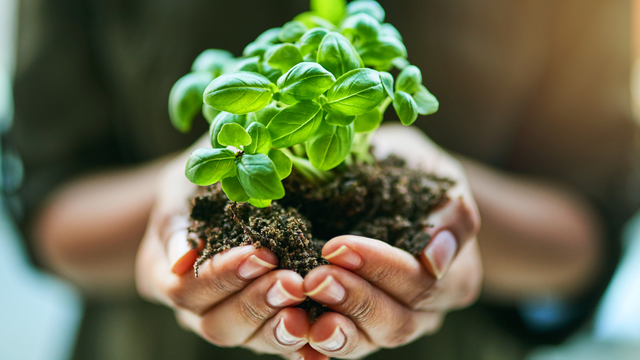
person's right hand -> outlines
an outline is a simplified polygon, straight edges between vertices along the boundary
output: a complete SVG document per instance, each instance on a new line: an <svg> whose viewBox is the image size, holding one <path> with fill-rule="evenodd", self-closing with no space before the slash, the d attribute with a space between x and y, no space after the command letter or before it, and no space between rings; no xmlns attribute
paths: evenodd
<svg viewBox="0 0 640 360"><path fill-rule="evenodd" d="M138 253L136 264L136 281L139 293L148 300L162 303L175 310L179 323L213 344L224 347L244 347L259 353L275 354L294 359L327 359L307 346L307 336L310 326L306 311L292 307L304 301L302 276L290 270L273 270L279 264L276 255L266 248L256 249L252 246L233 248L206 261L199 267L199 277L195 278L192 268L198 253L187 244L187 230L189 215L189 198L195 194L196 187L185 178L184 169L187 153L169 164L162 175L156 203Z"/></svg>

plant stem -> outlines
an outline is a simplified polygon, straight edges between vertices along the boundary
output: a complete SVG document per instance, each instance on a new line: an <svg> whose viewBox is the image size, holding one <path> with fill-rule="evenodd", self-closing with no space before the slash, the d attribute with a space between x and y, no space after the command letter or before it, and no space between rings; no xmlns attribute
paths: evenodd
<svg viewBox="0 0 640 360"><path fill-rule="evenodd" d="M375 160L370 151L371 143L374 134L377 128L369 132L356 134L353 147L352 152L355 156L355 162L359 164L363 163L367 163L371 164ZM380 113L384 115L388 107L392 102L392 98L388 97L378 106Z"/></svg>
<svg viewBox="0 0 640 360"><path fill-rule="evenodd" d="M317 169L311 164L309 160L295 155L287 148L280 149L292 160L293 167L302 175L309 180L313 182L327 182L331 180L335 177L333 173L326 171L321 171Z"/></svg>

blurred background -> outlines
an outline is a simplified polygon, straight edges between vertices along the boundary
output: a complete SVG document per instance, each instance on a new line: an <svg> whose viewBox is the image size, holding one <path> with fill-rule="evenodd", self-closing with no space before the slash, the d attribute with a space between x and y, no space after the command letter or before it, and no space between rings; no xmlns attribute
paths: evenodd
<svg viewBox="0 0 640 360"><path fill-rule="evenodd" d="M30 264L18 232L8 215L10 210L19 212L18 203L12 199L12 194L20 184L22 175L19 158L11 149L0 145L0 176L3 189L0 193L0 288L0 360L61 360L70 358L83 310L81 298L73 288L54 277L37 270ZM624 256L592 322L561 346L539 348L529 355L529 360L558 359L640 359L640 214L627 225L624 237ZM12 121L11 79L14 68L15 36L17 0L0 0L0 132L6 132ZM553 323L558 317L562 317L562 309L552 302L546 303L523 304L522 311L531 322L540 324ZM640 112L640 59L636 63L634 75L631 81L637 116ZM636 34L640 34L640 1L635 1L634 14Z"/></svg>

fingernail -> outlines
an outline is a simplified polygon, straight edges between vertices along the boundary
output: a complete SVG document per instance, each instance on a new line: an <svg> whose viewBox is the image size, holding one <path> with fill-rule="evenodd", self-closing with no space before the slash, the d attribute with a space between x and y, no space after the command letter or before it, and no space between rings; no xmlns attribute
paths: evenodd
<svg viewBox="0 0 640 360"><path fill-rule="evenodd" d="M267 302L272 306L277 307L281 307L291 305L302 301L306 298L299 298L289 293L283 286L280 280L277 280L275 284L268 290L267 295Z"/></svg>
<svg viewBox="0 0 640 360"><path fill-rule="evenodd" d="M284 345L289 346L297 344L305 339L297 337L288 332L284 323L284 319L281 319L278 324L276 328L276 337L277 341Z"/></svg>
<svg viewBox="0 0 640 360"><path fill-rule="evenodd" d="M359 268L363 265L363 258L356 252L352 249L345 245L341 245L338 249L331 253L323 257L332 263L340 266L349 270L355 270Z"/></svg>
<svg viewBox="0 0 640 360"><path fill-rule="evenodd" d="M457 243L455 238L451 232L445 230L438 233L425 250L424 252L426 257L430 264L435 276L438 280L442 279L448 270L455 255L457 250Z"/></svg>
<svg viewBox="0 0 640 360"><path fill-rule="evenodd" d="M315 346L323 350L328 351L335 351L341 349L345 345L346 341L346 337L341 329L338 325L335 330L333 334L326 340L318 343L314 343Z"/></svg>
<svg viewBox="0 0 640 360"><path fill-rule="evenodd" d="M191 269L199 256L198 250L193 250L187 240L188 231L184 230L185 231L178 231L172 235L169 241L167 250L168 254L167 253L171 266L171 272L177 275L183 275Z"/></svg>
<svg viewBox="0 0 640 360"><path fill-rule="evenodd" d="M308 296L315 297L323 302L328 303L332 303L336 304L341 302L344 299L346 292L343 286L339 284L331 275L326 277L324 281L314 289L304 294Z"/></svg>
<svg viewBox="0 0 640 360"><path fill-rule="evenodd" d="M249 280L254 279L266 273L271 270L275 269L278 266L267 262L259 258L255 255L251 255L244 260L238 267L238 273L239 277Z"/></svg>

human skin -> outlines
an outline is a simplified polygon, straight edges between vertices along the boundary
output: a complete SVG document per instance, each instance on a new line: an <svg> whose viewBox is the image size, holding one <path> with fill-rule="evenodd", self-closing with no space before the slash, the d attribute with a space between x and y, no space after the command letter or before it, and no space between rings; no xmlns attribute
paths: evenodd
<svg viewBox="0 0 640 360"><path fill-rule="evenodd" d="M345 358L360 357L381 347L393 347L409 342L422 335L437 331L446 312L471 304L479 294L482 270L476 237L479 221L462 166L416 131L399 127L384 127L375 138L377 154L395 153L406 158L411 166L419 166L459 181L450 194L451 201L431 217L433 242L417 259L385 244L349 236L333 239L326 244L323 253L334 265L317 268L303 280L294 272L283 270L271 271L278 259L266 249L240 248L221 254L203 264L200 279L194 279L192 273L177 274L171 271L190 249L184 247L184 221L188 215L188 199L195 187L183 177L184 159L180 158L167 165L157 188L142 180L157 177L157 170L131 171L126 175L141 181L100 181L99 177L78 180L57 193L44 209L37 225L43 258L55 270L82 285L94 294L126 292L132 288L134 250L113 251L113 256L132 269L117 281L106 282L115 262L93 263L79 260L85 256L98 258L107 249L121 249L123 244L139 244L140 226L131 226L131 232L108 233L121 228L122 211L145 221L155 199L155 206L138 255L138 289L143 296L174 308L181 323L212 342L224 346L245 346L261 352L287 354L304 352L307 359L324 355ZM503 301L517 301L542 291L564 297L578 294L590 284L586 280L597 271L599 234L593 224L599 222L578 195L532 181L515 178L465 161L470 172L471 188L478 191L479 207L489 209L483 216L484 225L493 231L479 234L483 256L494 261L485 277L487 295ZM115 214L94 219L81 207L123 190L131 196L108 206ZM310 326L305 314L290 307L308 296L334 309ZM537 275L540 266L549 266L544 256L529 257L526 251L518 252L505 251L515 240L526 250L554 253L562 260L546 277ZM531 208L517 205L530 198L529 192L532 188L547 196L536 197L536 205L558 213L545 224L527 211ZM516 183L508 201L495 201L495 186L501 182ZM503 287L500 273L508 273L517 268L521 281L515 276ZM531 226L544 231L545 243L529 234ZM93 242L86 240L95 237L93 224L106 231ZM74 222L74 214L84 215L82 228ZM221 331L215 325L234 323L234 328ZM507 228L505 220L523 226ZM133 211L130 204L148 204ZM527 282L532 278L539 279L532 286Z"/></svg>

